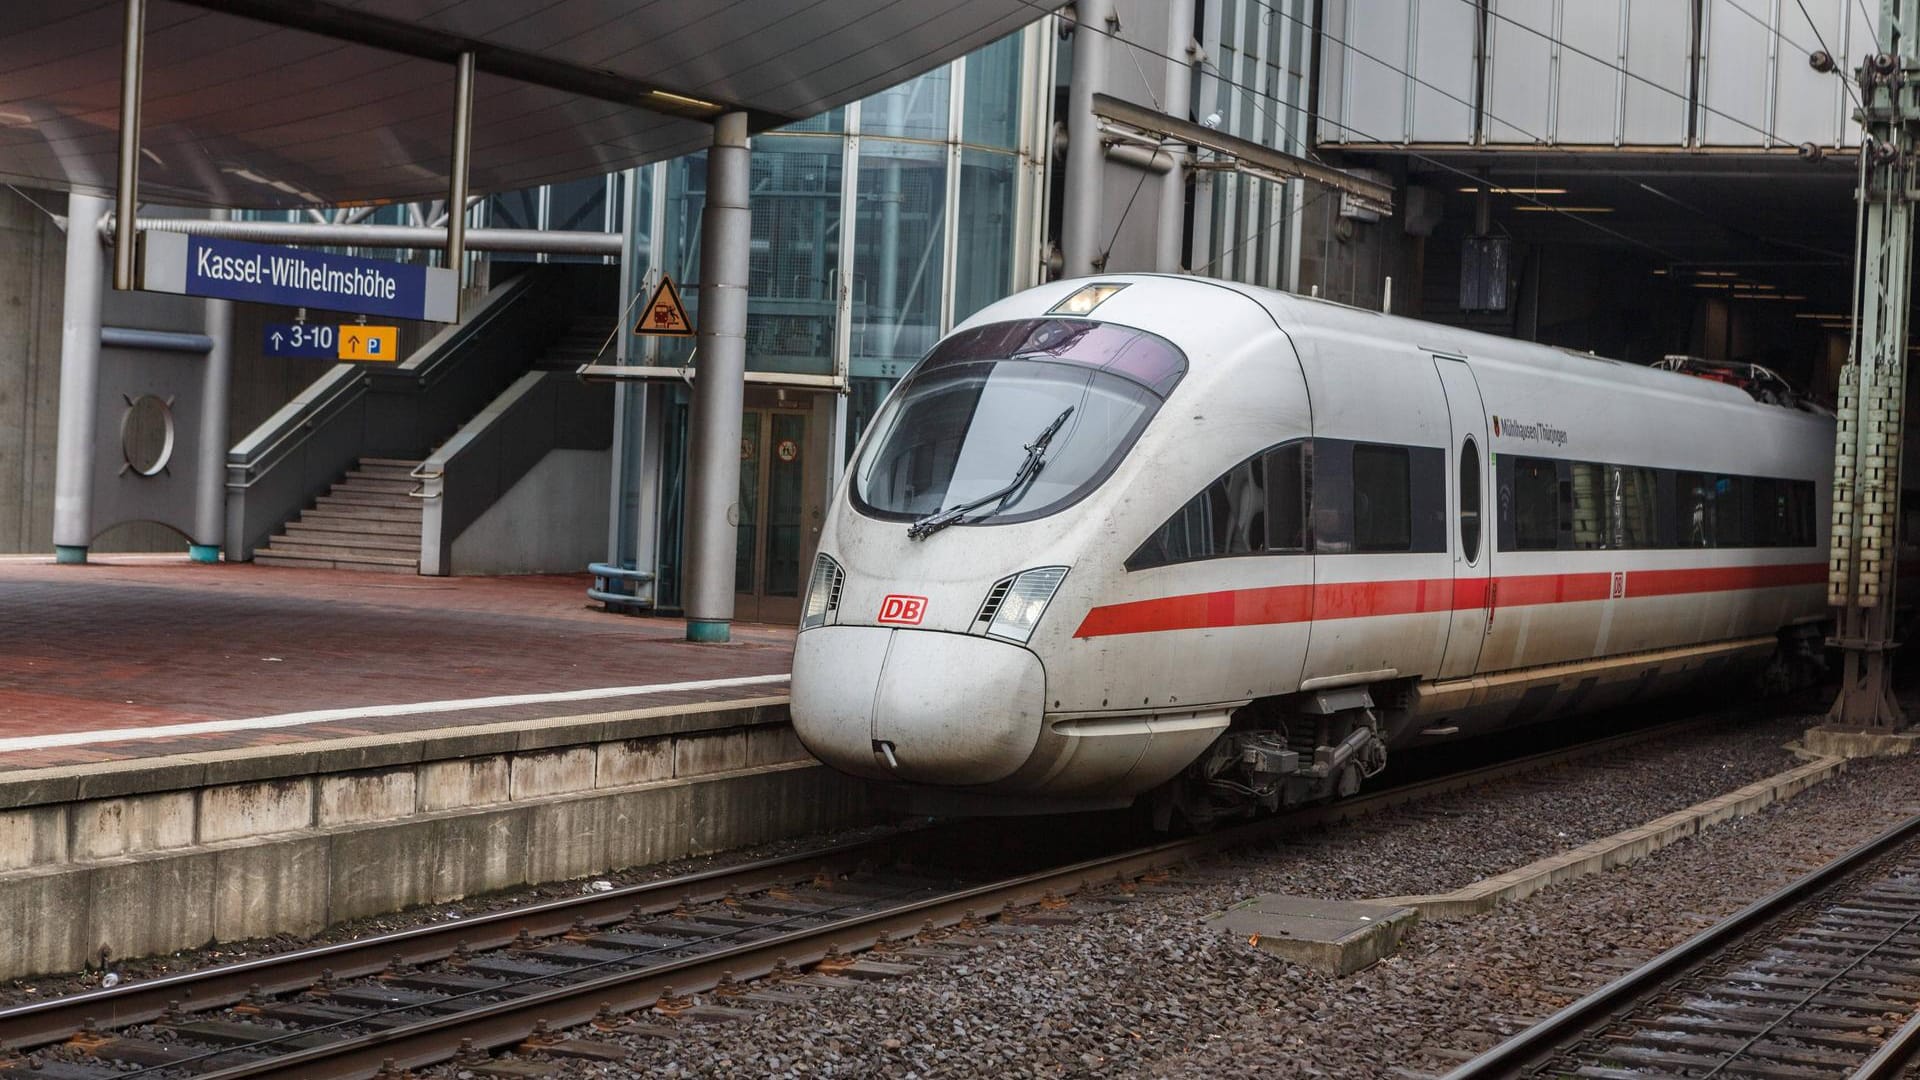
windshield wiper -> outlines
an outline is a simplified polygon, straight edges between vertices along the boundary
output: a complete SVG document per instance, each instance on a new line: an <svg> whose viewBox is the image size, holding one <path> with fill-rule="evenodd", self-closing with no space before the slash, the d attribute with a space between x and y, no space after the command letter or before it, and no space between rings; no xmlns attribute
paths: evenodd
<svg viewBox="0 0 1920 1080"><path fill-rule="evenodd" d="M950 525L981 520L998 513L1017 495L1023 494L1044 468L1046 448L1075 409L1069 405L1025 448L1027 455L1010 483L1004 487L974 500L915 521L907 530L911 540L923 539ZM991 503L996 505L972 519L965 516Z"/></svg>

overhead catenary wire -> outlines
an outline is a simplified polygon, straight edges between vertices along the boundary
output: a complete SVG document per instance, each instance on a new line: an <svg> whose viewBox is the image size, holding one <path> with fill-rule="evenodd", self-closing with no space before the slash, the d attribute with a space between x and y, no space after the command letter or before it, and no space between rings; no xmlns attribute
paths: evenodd
<svg viewBox="0 0 1920 1080"><path fill-rule="evenodd" d="M1831 59L1834 55L1827 45L1822 34L1804 4L1804 0L1795 0L1796 5L1813 33L1821 51ZM1840 68L1835 67L1832 72L1839 77L1856 107L1863 107L1860 99L1851 79ZM1810 51L1797 44L1794 46L1804 54L1811 56ZM1783 40L1789 40L1776 29L1775 33ZM1735 0L1727 0L1732 5ZM1844 6L1842 12L1844 18L1845 11ZM1737 10L1739 5L1734 4Z"/></svg>

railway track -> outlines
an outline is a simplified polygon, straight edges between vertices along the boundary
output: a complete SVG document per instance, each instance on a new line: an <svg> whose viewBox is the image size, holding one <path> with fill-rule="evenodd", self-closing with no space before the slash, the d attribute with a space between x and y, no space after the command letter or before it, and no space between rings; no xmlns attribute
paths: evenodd
<svg viewBox="0 0 1920 1080"><path fill-rule="evenodd" d="M857 955L878 946L882 958L906 939L1003 916L1029 917L1066 901L1125 903L1127 884L1205 856L1579 759L1607 754L1712 722L1696 718L1605 738L1214 832L1011 874L953 878L921 861L950 842L939 829L833 847L148 981L0 1010L0 1075L66 1080L113 1076L350 1078L528 1044L592 1057L598 1044L559 1033L653 1009L670 1016L689 1007L691 995L717 989L724 998L752 980L816 967L851 977L893 975L898 965Z"/></svg>
<svg viewBox="0 0 1920 1080"><path fill-rule="evenodd" d="M1454 1070L1445 1080L1488 1080L1511 1077L1582 1077L1610 1080L1693 1077L1756 1078L1760 1080L1891 1080L1920 1054L1920 817L1914 817L1708 929Z"/></svg>

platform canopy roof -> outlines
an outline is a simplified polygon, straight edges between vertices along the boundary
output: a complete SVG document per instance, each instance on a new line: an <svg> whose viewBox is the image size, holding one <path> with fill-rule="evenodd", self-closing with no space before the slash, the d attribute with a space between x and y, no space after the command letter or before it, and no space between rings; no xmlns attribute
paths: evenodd
<svg viewBox="0 0 1920 1080"><path fill-rule="evenodd" d="M470 50L476 58L471 190L478 194L603 173L699 150L709 143L711 117L745 109L756 132L799 120L895 85L1019 29L1065 0L147 0L140 192L144 201L251 208L333 205L443 197L448 189L456 56ZM114 186L126 0L8 0L0 5L0 179L37 186L107 192Z"/></svg>

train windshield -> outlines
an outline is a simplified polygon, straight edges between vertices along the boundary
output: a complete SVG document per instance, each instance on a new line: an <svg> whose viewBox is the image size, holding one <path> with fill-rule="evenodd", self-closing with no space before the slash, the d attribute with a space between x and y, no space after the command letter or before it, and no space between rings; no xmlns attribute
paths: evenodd
<svg viewBox="0 0 1920 1080"><path fill-rule="evenodd" d="M917 520L998 492L1020 474L1034 438L1064 414L1066 418L1047 443L1039 472L981 518L980 524L1012 523L1057 512L1082 498L1110 474L1187 369L1185 356L1164 338L1132 328L1080 319L1050 317L993 324L955 334L935 347L882 409L858 466L852 495L861 511L886 519Z"/></svg>

